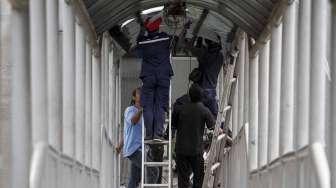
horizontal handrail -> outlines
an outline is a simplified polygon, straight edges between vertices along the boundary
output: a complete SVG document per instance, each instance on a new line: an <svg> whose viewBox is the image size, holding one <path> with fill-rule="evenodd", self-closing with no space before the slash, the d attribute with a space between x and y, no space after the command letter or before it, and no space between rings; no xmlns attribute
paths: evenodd
<svg viewBox="0 0 336 188"><path fill-rule="evenodd" d="M275 166L280 165L285 162L291 159L296 158L296 159L304 157L310 154L312 158L313 165L316 171L316 174L317 182L320 188L330 188L331 186L331 176L326 153L324 147L321 143L316 142L310 145L304 147L296 151L292 151L285 154L273 160L269 163L259 168L249 172L250 176L251 175L257 174L264 171L264 170L269 169Z"/></svg>
<svg viewBox="0 0 336 188"><path fill-rule="evenodd" d="M53 157L55 158L62 163L65 164L72 166L77 166L77 168L83 169L86 171L90 172L90 174L97 176L99 176L99 171L96 169L90 167L65 154L58 151L51 146L44 142L40 142L40 143L35 144L33 150L33 154L31 162L30 174L29 181L30 188L41 188L43 175L45 174L44 170L45 170L47 158L48 158L48 154Z"/></svg>

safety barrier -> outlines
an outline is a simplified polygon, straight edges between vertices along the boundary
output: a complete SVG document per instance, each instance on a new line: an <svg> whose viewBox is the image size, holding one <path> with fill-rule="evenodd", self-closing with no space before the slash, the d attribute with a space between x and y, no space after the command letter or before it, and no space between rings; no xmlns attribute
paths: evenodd
<svg viewBox="0 0 336 188"><path fill-rule="evenodd" d="M266 188L270 187L274 188L293 187L330 188L330 173L324 148L321 143L314 143L295 152L291 152L280 157L271 162L270 164L263 167L250 173L249 178L249 184L251 188Z"/></svg>
<svg viewBox="0 0 336 188"><path fill-rule="evenodd" d="M29 180L30 188L73 188L77 187L86 188L99 188L99 183L100 175L98 171L83 164L59 152L52 147L42 142L35 144L33 153Z"/></svg>

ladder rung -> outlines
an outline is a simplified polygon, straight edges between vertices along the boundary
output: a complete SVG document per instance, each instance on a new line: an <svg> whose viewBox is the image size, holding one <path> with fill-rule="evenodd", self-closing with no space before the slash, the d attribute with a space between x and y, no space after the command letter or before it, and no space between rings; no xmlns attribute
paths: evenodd
<svg viewBox="0 0 336 188"><path fill-rule="evenodd" d="M147 187L169 187L169 184L145 184L142 186Z"/></svg>
<svg viewBox="0 0 336 188"><path fill-rule="evenodd" d="M220 134L219 136L218 134L217 141L219 141L225 138L226 134Z"/></svg>
<svg viewBox="0 0 336 188"><path fill-rule="evenodd" d="M211 170L212 174L220 165L220 163L218 162L216 163L213 165L212 164Z"/></svg>
<svg viewBox="0 0 336 188"><path fill-rule="evenodd" d="M147 144L154 145L158 145L169 144L169 141L165 140L166 141L157 142L159 141L149 140L145 140L144 143Z"/></svg>
<svg viewBox="0 0 336 188"><path fill-rule="evenodd" d="M159 166L168 166L169 164L169 162L144 162L144 166L152 166L150 167Z"/></svg>
<svg viewBox="0 0 336 188"><path fill-rule="evenodd" d="M231 105L229 105L225 107L223 111L225 112L231 109Z"/></svg>

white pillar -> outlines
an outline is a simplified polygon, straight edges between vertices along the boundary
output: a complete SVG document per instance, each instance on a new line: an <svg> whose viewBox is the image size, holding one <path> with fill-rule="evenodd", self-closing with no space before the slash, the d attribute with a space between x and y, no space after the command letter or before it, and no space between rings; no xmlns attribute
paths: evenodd
<svg viewBox="0 0 336 188"><path fill-rule="evenodd" d="M32 115L31 119L32 123L32 138L34 144L41 141L44 142L48 142L48 137L47 104L47 90L46 59L47 61L46 54L46 5L44 0L29 0L30 36L30 50L31 54L30 58L31 62L30 72L31 82L31 103Z"/></svg>
<svg viewBox="0 0 336 188"><path fill-rule="evenodd" d="M294 87L295 65L296 60L295 58L296 46L295 48L296 35L295 31L296 27L296 6L297 2L294 0L293 4L289 5L283 17L283 28L282 51L282 57L281 80L281 90L280 128L280 154L284 154L293 150L293 144L294 136L293 132L294 116Z"/></svg>
<svg viewBox="0 0 336 188"><path fill-rule="evenodd" d="M282 56L281 58L282 50L282 23L281 25L274 27L272 32L270 44L270 48L269 81L269 112L268 121L269 127L268 132L269 130L268 137L268 162L270 162L279 156L279 140L280 132L279 134L280 118L280 105L281 83L281 64Z"/></svg>
<svg viewBox="0 0 336 188"><path fill-rule="evenodd" d="M331 151L331 166L330 164L331 170L331 187L335 188L336 186L336 136L335 138L336 132L336 116L333 114L336 114L336 79L335 81L336 75L336 35L332 35L332 47L331 51L333 55L331 66L332 68L332 83L331 81L332 92L331 96L332 100L332 107L331 111L332 117L331 115L332 120L331 124L333 125L331 129L330 137L332 140L330 151ZM333 23L332 29L332 33L336 33L336 2L334 2L333 9L332 23Z"/></svg>
<svg viewBox="0 0 336 188"><path fill-rule="evenodd" d="M250 171L256 169L258 166L258 113L258 59L259 59L258 55L257 55L250 60L249 71L249 103L249 137L248 135L249 141L249 152L248 150L249 156L249 169Z"/></svg>
<svg viewBox="0 0 336 188"><path fill-rule="evenodd" d="M249 59L249 49L248 38L247 36L245 42L244 46L245 50L244 65L244 122L243 122L244 124L248 123L249 119L249 64L250 66Z"/></svg>
<svg viewBox="0 0 336 188"><path fill-rule="evenodd" d="M92 51L91 46L89 42L86 42L86 56L85 61L86 59L85 82L85 132L85 163L88 167L92 165L91 157L92 159Z"/></svg>
<svg viewBox="0 0 336 188"><path fill-rule="evenodd" d="M101 72L100 65L101 67L100 59L94 55L93 54L92 71L92 123L92 165L94 168L99 170L100 166L100 135L101 115L100 111L101 93L101 75L100 77Z"/></svg>
<svg viewBox="0 0 336 188"><path fill-rule="evenodd" d="M303 0L305 1L300 1L299 18L298 51L298 63L296 67L296 97L295 101L296 105L295 120L295 124L297 127L295 145L297 149L301 148L307 145L309 140L309 93L310 67L311 37L311 0Z"/></svg>
<svg viewBox="0 0 336 188"><path fill-rule="evenodd" d="M232 108L232 137L235 138L237 136L238 132L238 110L239 108L238 103L239 105L238 100L238 85L240 84L238 79L237 78L236 85L233 92L234 92L233 100L232 103L233 101Z"/></svg>
<svg viewBox="0 0 336 188"><path fill-rule="evenodd" d="M310 133L309 135L310 139L310 143L319 142L325 145L325 111L326 89L326 85L325 81L326 75L325 71L326 67L327 43L327 12L328 0L320 0L318 1L312 1L312 37L311 35L312 43L311 60L310 93Z"/></svg>
<svg viewBox="0 0 336 188"><path fill-rule="evenodd" d="M76 148L75 146L76 151L75 153L76 159L80 161L80 162L84 162L84 141L85 119L85 51L86 53L85 44L85 36L84 31L82 27L79 23L76 23L76 46L76 65L75 94L76 98L75 99L75 140Z"/></svg>
<svg viewBox="0 0 336 188"><path fill-rule="evenodd" d="M258 108L258 166L259 168L267 164L267 159L268 127L268 114L269 80L269 55L270 51L269 40L263 47L260 51L259 60L259 72L258 95L258 99L259 103Z"/></svg>
<svg viewBox="0 0 336 188"><path fill-rule="evenodd" d="M63 152L69 156L74 157L75 149L75 103L75 20L74 16L73 7L62 0L63 34L63 69L63 77L62 81L63 85L63 140Z"/></svg>
<svg viewBox="0 0 336 188"><path fill-rule="evenodd" d="M61 66L61 62L59 59L59 44L58 25L59 21L58 6L58 1L46 0L47 8L47 62L47 79L48 101L48 113L49 135L49 142L55 149L60 150L61 148L61 133L60 135L62 121L61 116Z"/></svg>
<svg viewBox="0 0 336 188"><path fill-rule="evenodd" d="M244 92L245 76L244 71L245 71L244 67L245 63L245 43L246 37L245 33L242 37L242 39L240 42L240 47L239 45L240 50L238 60L238 83L237 87L238 87L236 91L238 91L238 96L237 94L238 100L238 106L237 104L238 109L238 113L237 130L237 134L242 126L243 126L244 122Z"/></svg>
<svg viewBox="0 0 336 188"><path fill-rule="evenodd" d="M11 88L11 100L7 100L0 103L1 107L5 107L3 102L10 103L10 108L8 105L8 110L11 110L11 120L9 117L8 120L8 126L11 126L11 133L9 136L11 139L11 144L7 144L11 149L11 173L7 181L11 181L11 185L8 187L17 188L29 188L29 174L31 150L31 136L30 101L29 60L29 16L27 10L17 10L13 9L11 13L11 30L10 54L11 60L8 64L8 67L3 66L0 71L7 70L8 76L10 72L7 68L11 67L11 85L8 85L8 89ZM0 88L1 94L1 99L5 99L3 88ZM0 115L1 123L1 127L7 125L2 121L4 117ZM1 72L1 81L4 81L5 72ZM0 177L0 188L3 185ZM4 60L5 56L2 56L0 61ZM5 44L1 43L1 48L3 48ZM1 62L2 66L6 62ZM0 41L5 43L8 41ZM9 119L12 123L9 124ZM2 147L1 152L4 151ZM2 159L6 159L4 156Z"/></svg>

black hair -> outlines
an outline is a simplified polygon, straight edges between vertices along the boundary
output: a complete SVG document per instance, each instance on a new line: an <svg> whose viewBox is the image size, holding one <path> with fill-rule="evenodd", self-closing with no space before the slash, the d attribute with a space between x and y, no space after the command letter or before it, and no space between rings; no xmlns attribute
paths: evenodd
<svg viewBox="0 0 336 188"><path fill-rule="evenodd" d="M136 93L141 91L141 87L139 87L135 88L132 92L132 97L130 105L131 103L131 105L135 105L134 97L136 97Z"/></svg>
<svg viewBox="0 0 336 188"><path fill-rule="evenodd" d="M195 103L197 102L201 102L203 95L203 90L197 83L193 83L190 87L189 90L189 94L191 102Z"/></svg>

